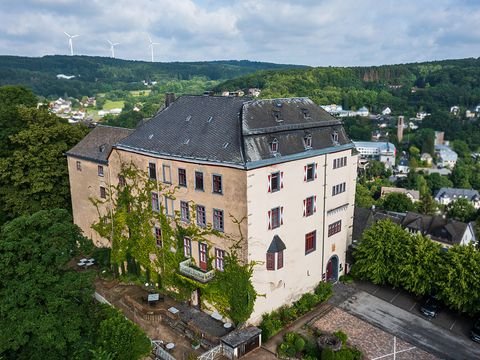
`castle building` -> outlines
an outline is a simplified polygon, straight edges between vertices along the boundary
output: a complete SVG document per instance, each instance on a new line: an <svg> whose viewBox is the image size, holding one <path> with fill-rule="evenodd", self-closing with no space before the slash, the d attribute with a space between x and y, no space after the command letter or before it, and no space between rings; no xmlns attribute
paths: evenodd
<svg viewBox="0 0 480 360"><path fill-rule="evenodd" d="M101 238L90 226L98 220L98 213L89 198L106 198L106 187L118 184L121 163L132 162L160 184L176 187L175 198L160 198L152 192L152 203L163 201L167 212L178 211L187 221L191 218L186 203L195 203L195 221L199 227L211 223L213 228L234 238L241 238L241 262L256 261L252 281L257 293L266 295L257 298L250 323L258 323L262 314L294 301L321 281L335 281L347 270L346 251L351 239L357 167L357 155L340 122L307 98L256 100L240 97L182 96L135 130L98 126L67 153L75 223L99 245L110 246L109 239ZM211 236L208 247L204 243L185 238L184 246L185 262L181 272L199 281L209 281L211 271L223 271L223 259L230 245L224 237ZM208 269L208 258L212 259L213 269ZM188 269L189 263L195 263L196 269Z"/></svg>

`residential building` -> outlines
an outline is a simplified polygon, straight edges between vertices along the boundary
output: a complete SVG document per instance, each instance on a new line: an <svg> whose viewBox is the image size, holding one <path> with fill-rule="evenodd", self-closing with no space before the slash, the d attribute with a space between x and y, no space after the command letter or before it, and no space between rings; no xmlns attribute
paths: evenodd
<svg viewBox="0 0 480 360"><path fill-rule="evenodd" d="M361 158L370 160L376 160L380 161L384 163L386 168L392 168L395 164L395 160L396 150L395 146L391 143L387 142L373 142L357 141L353 141L354 145L356 149L360 154Z"/></svg>
<svg viewBox="0 0 480 360"><path fill-rule="evenodd" d="M444 145L444 132L442 131L435 131L435 134L434 145Z"/></svg>
<svg viewBox="0 0 480 360"><path fill-rule="evenodd" d="M408 212L403 219L401 224L403 228L413 233L420 233L443 246L443 248L447 249L454 245L467 245L471 243L476 243L476 236L474 230L474 223L464 223L459 221L448 219L440 215L431 216Z"/></svg>
<svg viewBox="0 0 480 360"><path fill-rule="evenodd" d="M410 170L409 165L409 161L405 158L401 158L403 159L400 159L398 164L396 168L397 168L397 172L400 174L407 174Z"/></svg>
<svg viewBox="0 0 480 360"><path fill-rule="evenodd" d="M391 110L389 107L387 107L383 109L381 113L383 114L381 115L390 115L392 111Z"/></svg>
<svg viewBox="0 0 480 360"><path fill-rule="evenodd" d="M408 231L412 233L419 233L438 243L445 249L447 249L454 245L466 245L477 242L476 235L474 229L474 223L464 223L459 221L447 219L439 215L432 216L419 214L411 212L405 213L400 213L381 211L377 211L374 209L355 207L354 213L353 232L353 244L356 245L361 239L363 232L378 221L387 219L401 226Z"/></svg>
<svg viewBox="0 0 480 360"><path fill-rule="evenodd" d="M185 237L186 263L181 264L183 272L193 262L205 272L202 281L211 279L207 258L221 259L231 248L234 240L240 242L239 256L242 262L256 261L252 279L253 284L258 293L266 295L257 298L250 322L258 322L262 314L294 301L304 293L311 290L322 280L336 281L347 268L345 256L351 236L357 165L357 155L340 122L306 98L255 100L240 97L182 96L135 130L99 127L95 129L75 147L67 153L72 195L74 222L99 245L110 246L110 239L102 239L90 226L97 221L97 212L89 198L102 195L100 187L118 184L121 164L132 162L149 173L151 178L165 186L176 188L175 199L156 198L152 205L167 201L167 208L178 209L183 221L189 220L187 203L197 205L196 225L202 226L210 222L215 229L230 236L226 237L210 236L208 245ZM183 273L198 281L198 269ZM102 179L95 170L99 165L104 166ZM99 156L98 149L103 143L105 156ZM216 268L221 272L221 265L214 261ZM192 295L192 300L199 294L196 290ZM82 167L80 172L77 167L79 161ZM99 211L108 211L107 206Z"/></svg>
<svg viewBox="0 0 480 360"><path fill-rule="evenodd" d="M432 164L433 160L432 156L428 153L422 153L420 159L423 162L430 166Z"/></svg>
<svg viewBox="0 0 480 360"><path fill-rule="evenodd" d="M453 106L450 109L450 113L455 114L453 115L458 115L460 109L459 106L455 106L457 105Z"/></svg>
<svg viewBox="0 0 480 360"><path fill-rule="evenodd" d="M448 188L442 188L438 190L434 197L435 201L442 205L449 205L450 203L459 199L465 199L469 201L476 209L480 209L480 193L476 190L470 189Z"/></svg>
<svg viewBox="0 0 480 360"><path fill-rule="evenodd" d="M357 110L357 115L363 117L367 117L369 116L369 112L368 108L367 108L364 106Z"/></svg>
<svg viewBox="0 0 480 360"><path fill-rule="evenodd" d="M446 145L435 145L435 152L437 156L437 166L452 169L454 168L458 158L458 156L456 152Z"/></svg>
<svg viewBox="0 0 480 360"><path fill-rule="evenodd" d="M416 202L420 200L420 194L418 190L411 190L402 188L390 187L381 187L381 196L383 197L391 193L402 193L406 195L412 202Z"/></svg>

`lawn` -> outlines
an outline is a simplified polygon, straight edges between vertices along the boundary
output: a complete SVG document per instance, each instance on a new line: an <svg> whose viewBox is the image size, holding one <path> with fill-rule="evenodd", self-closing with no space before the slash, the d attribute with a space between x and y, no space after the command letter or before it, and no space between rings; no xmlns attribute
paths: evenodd
<svg viewBox="0 0 480 360"><path fill-rule="evenodd" d="M142 90L130 91L130 94L135 97L144 96L148 96L150 94L151 90L149 89L144 89L146 90Z"/></svg>
<svg viewBox="0 0 480 360"><path fill-rule="evenodd" d="M123 109L125 101L116 101L106 100L106 101L103 107L103 110L110 110L116 108L118 108Z"/></svg>

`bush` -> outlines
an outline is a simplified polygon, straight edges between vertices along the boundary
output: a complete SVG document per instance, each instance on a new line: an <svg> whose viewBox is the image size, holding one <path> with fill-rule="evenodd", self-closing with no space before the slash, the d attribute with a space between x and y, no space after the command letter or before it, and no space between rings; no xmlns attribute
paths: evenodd
<svg viewBox="0 0 480 360"><path fill-rule="evenodd" d="M333 334L333 335L337 337L342 343L345 346L348 339L348 335L342 331L338 331Z"/></svg>
<svg viewBox="0 0 480 360"><path fill-rule="evenodd" d="M295 341L294 345L297 353L299 353L303 351L305 346L305 341L302 337L298 337Z"/></svg>
<svg viewBox="0 0 480 360"><path fill-rule="evenodd" d="M262 320L259 326L259 327L262 331L262 337L263 341L266 341L275 334L282 329L283 325L283 324L279 317L278 312L275 311L269 314L265 314L262 316Z"/></svg>
<svg viewBox="0 0 480 360"><path fill-rule="evenodd" d="M350 284L352 283L354 279L353 280L353 276L348 274L349 275L344 275L340 276L339 281L346 284Z"/></svg>
<svg viewBox="0 0 480 360"><path fill-rule="evenodd" d="M332 284L328 282L320 282L317 286L314 291L315 294L319 296L318 302L323 302L327 300L331 297L333 293Z"/></svg>
<svg viewBox="0 0 480 360"><path fill-rule="evenodd" d="M295 307L283 306L281 308L277 310L279 315L279 317L283 324L286 324L291 322L297 318L297 310Z"/></svg>
<svg viewBox="0 0 480 360"><path fill-rule="evenodd" d="M336 360L335 352L330 349L323 349L321 355L321 360Z"/></svg>
<svg viewBox="0 0 480 360"><path fill-rule="evenodd" d="M109 268L110 266L110 259L111 249L109 248L99 247L101 248L95 248L93 251L92 256L95 260L98 265L102 268Z"/></svg>

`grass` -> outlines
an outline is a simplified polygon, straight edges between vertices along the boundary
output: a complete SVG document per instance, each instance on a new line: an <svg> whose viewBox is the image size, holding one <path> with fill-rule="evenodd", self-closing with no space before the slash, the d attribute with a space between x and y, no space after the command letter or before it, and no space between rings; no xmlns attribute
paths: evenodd
<svg viewBox="0 0 480 360"><path fill-rule="evenodd" d="M125 101L116 101L106 100L106 101L103 107L103 110L110 110L116 108L118 108L123 109Z"/></svg>
<svg viewBox="0 0 480 360"><path fill-rule="evenodd" d="M152 89L144 89L146 90L142 90L130 91L130 94L135 97L144 96L148 96L150 94L151 90Z"/></svg>

